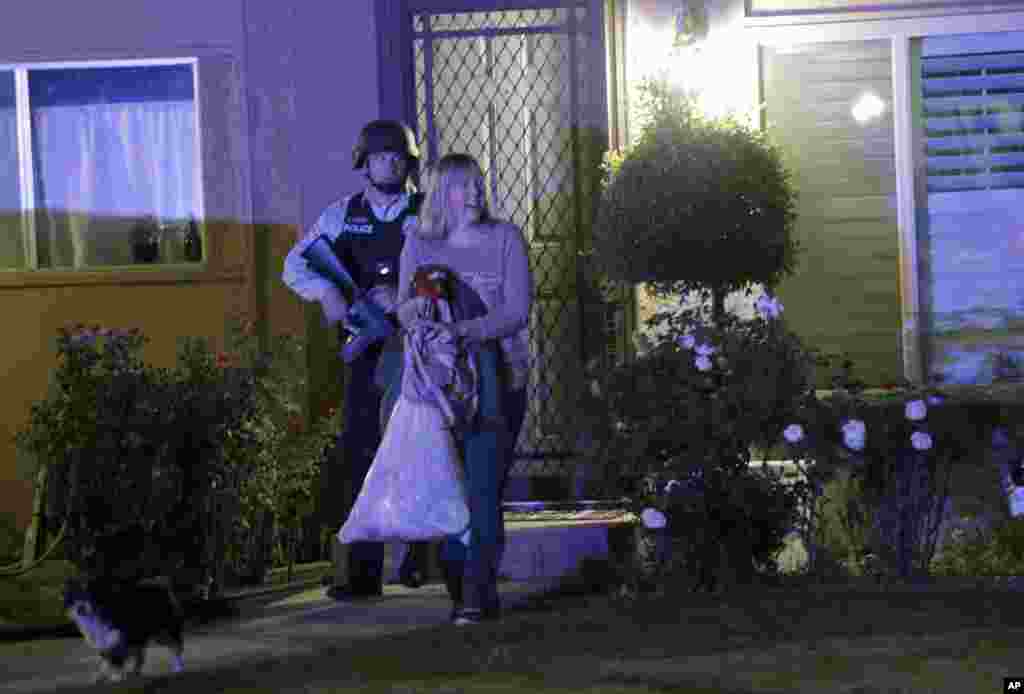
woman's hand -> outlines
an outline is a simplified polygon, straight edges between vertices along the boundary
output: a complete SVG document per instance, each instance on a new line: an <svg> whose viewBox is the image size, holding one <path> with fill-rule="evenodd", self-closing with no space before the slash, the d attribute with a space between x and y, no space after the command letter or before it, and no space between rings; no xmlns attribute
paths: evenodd
<svg viewBox="0 0 1024 694"><path fill-rule="evenodd" d="M428 301L423 297L413 297L397 305L395 313L399 322L406 330L411 328L414 322L422 320L422 316L427 315L425 302Z"/></svg>

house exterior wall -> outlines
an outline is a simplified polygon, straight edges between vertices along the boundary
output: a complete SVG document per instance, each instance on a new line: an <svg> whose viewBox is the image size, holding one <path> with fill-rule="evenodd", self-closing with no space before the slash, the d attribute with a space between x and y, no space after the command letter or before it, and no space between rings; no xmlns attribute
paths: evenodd
<svg viewBox="0 0 1024 694"><path fill-rule="evenodd" d="M334 401L340 396L340 364L336 358L336 333L321 326L319 306L302 302L280 281L284 258L300 234L304 233L329 203L364 186L362 175L352 170L352 148L361 127L378 116L377 44L373 0L348 0L343 3L305 3L299 8L264 0L246 0L246 10L250 140L252 157L255 284L254 304L267 329L275 334L285 333L305 337L309 342L309 376L315 401Z"/></svg>
<svg viewBox="0 0 1024 694"><path fill-rule="evenodd" d="M799 193L796 234L805 247L795 274L777 288L790 324L810 345L829 352L846 351L856 363L859 376L874 385L918 376L924 356L922 332L927 326L919 297L923 257L919 255L914 215L916 166L910 106L914 97L908 80L910 37L976 31L1018 31L1024 28L1020 2L920 3L905 1L860 3L844 0L755 0L749 13L743 0L707 0L709 31L698 56L671 50L673 16L679 0L629 0L626 43L626 79L632 83L645 74L661 74L682 85L702 90L701 102L710 113L732 112L774 129ZM838 102L807 95L847 89L879 92L887 106L880 120L861 127ZM790 61L787 71L766 80L764 47L818 51L818 65ZM846 65L847 75L839 75L843 51L866 50L873 41L887 50L870 66ZM657 304L640 291L641 322ZM749 312L749 303L735 296L731 302L736 311ZM834 59L834 80L825 64Z"/></svg>
<svg viewBox="0 0 1024 694"><path fill-rule="evenodd" d="M803 104L806 112L798 113L799 104L787 96L783 114L778 104L765 103L769 127L779 124L783 153L800 196L795 233L806 251L799 257L796 273L777 288L791 326L810 345L830 352L849 351L865 380L878 384L896 379L900 372L899 329L898 240L893 184L874 191L879 178L867 171L857 179L865 182L859 188L837 176L821 176L822 166L833 174L844 162L803 157L807 136L814 140L817 153L835 146L844 133L816 128L814 105ZM733 112L758 127L762 124L756 106L763 97L756 38L746 27L743 0L710 0L707 4L709 29L699 55L671 51L674 14L678 3L665 0L631 0L627 32L627 80L642 75L660 75L683 87L699 90L703 109L715 116ZM758 289L750 299L738 293L727 299L727 309L750 317ZM658 302L640 291L641 321L658 307ZM866 195L879 213L862 220ZM763 87L765 92L786 82L782 76ZM894 168L890 133L887 170ZM896 177L892 171L883 180L891 182ZM798 91L802 88L799 78L792 87Z"/></svg>
<svg viewBox="0 0 1024 694"><path fill-rule="evenodd" d="M0 307L13 329L8 331L0 364L0 374L7 396L0 403L0 509L14 513L20 526L29 523L31 485L9 439L25 423L31 404L43 398L56 360L56 329L70 322L139 328L150 339L142 358L158 367L175 365L178 337L205 336L222 346L227 312L241 309L262 320L263 331L312 336L314 353L326 358L329 336L319 326L314 307L306 307L280 283L283 259L296 238L331 200L360 187L361 180L351 169L351 146L361 125L379 115L372 0L347 0L343 3L303 3L300 9L273 0L181 0L175 3L109 1L101 14L88 4L43 0L23 5L0 24L0 63L17 63L176 57L199 57L201 75L205 58L216 62L219 79L231 80L223 90L212 89L199 111L205 137L208 123L228 130L231 148L203 141L229 181L222 186L210 170L204 171L209 213L219 217L207 221L207 268L193 271L154 268L146 272L13 272L0 274ZM321 364L320 379L337 378Z"/></svg>

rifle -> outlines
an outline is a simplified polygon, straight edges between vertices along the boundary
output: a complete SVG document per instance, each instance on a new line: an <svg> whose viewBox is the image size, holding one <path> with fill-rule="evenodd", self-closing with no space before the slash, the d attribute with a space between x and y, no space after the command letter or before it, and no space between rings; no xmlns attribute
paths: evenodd
<svg viewBox="0 0 1024 694"><path fill-rule="evenodd" d="M310 268L319 275L329 280L345 294L349 295L348 326L354 337L341 348L341 356L346 363L350 363L371 345L394 335L396 330L394 324L386 315L383 310L368 297L366 291L360 289L350 274L334 252L328 239L321 235L316 239L302 252L301 257L306 260Z"/></svg>

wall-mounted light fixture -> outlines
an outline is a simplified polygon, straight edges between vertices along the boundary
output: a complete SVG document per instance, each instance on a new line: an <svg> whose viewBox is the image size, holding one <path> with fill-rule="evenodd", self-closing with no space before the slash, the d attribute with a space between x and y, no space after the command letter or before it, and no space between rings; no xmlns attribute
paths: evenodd
<svg viewBox="0 0 1024 694"><path fill-rule="evenodd" d="M673 48L684 48L692 46L706 37L708 30L706 0L678 0L678 5L675 14L675 35L673 43Z"/></svg>
<svg viewBox="0 0 1024 694"><path fill-rule="evenodd" d="M852 114L857 122L863 124L875 119L879 117L885 111L886 103L875 94L869 92L862 95L854 105L852 109Z"/></svg>

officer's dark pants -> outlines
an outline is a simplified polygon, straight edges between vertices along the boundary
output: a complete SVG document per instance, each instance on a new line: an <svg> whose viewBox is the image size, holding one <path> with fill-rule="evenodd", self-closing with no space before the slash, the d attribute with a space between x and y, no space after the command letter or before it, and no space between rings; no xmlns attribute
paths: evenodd
<svg viewBox="0 0 1024 694"><path fill-rule="evenodd" d="M454 602L468 608L493 610L500 607L497 586L497 578L505 546L505 528L501 505L510 467L514 461L514 447L526 411L526 388L515 391L501 388L501 421L477 429L459 440L459 447L464 466L470 512L470 540L468 548L458 537L449 537L442 543L441 560L449 593ZM486 394L481 393L481 401L486 400Z"/></svg>
<svg viewBox="0 0 1024 694"><path fill-rule="evenodd" d="M379 344L369 348L358 358L351 363L345 390L343 429L339 438L341 462L347 472L349 481L349 494L346 500L346 512L350 512L361 488L381 440L380 419L381 392L373 379L382 349ZM378 592L383 586L383 563L386 545L382 543L354 543L348 546L349 587L358 592Z"/></svg>

